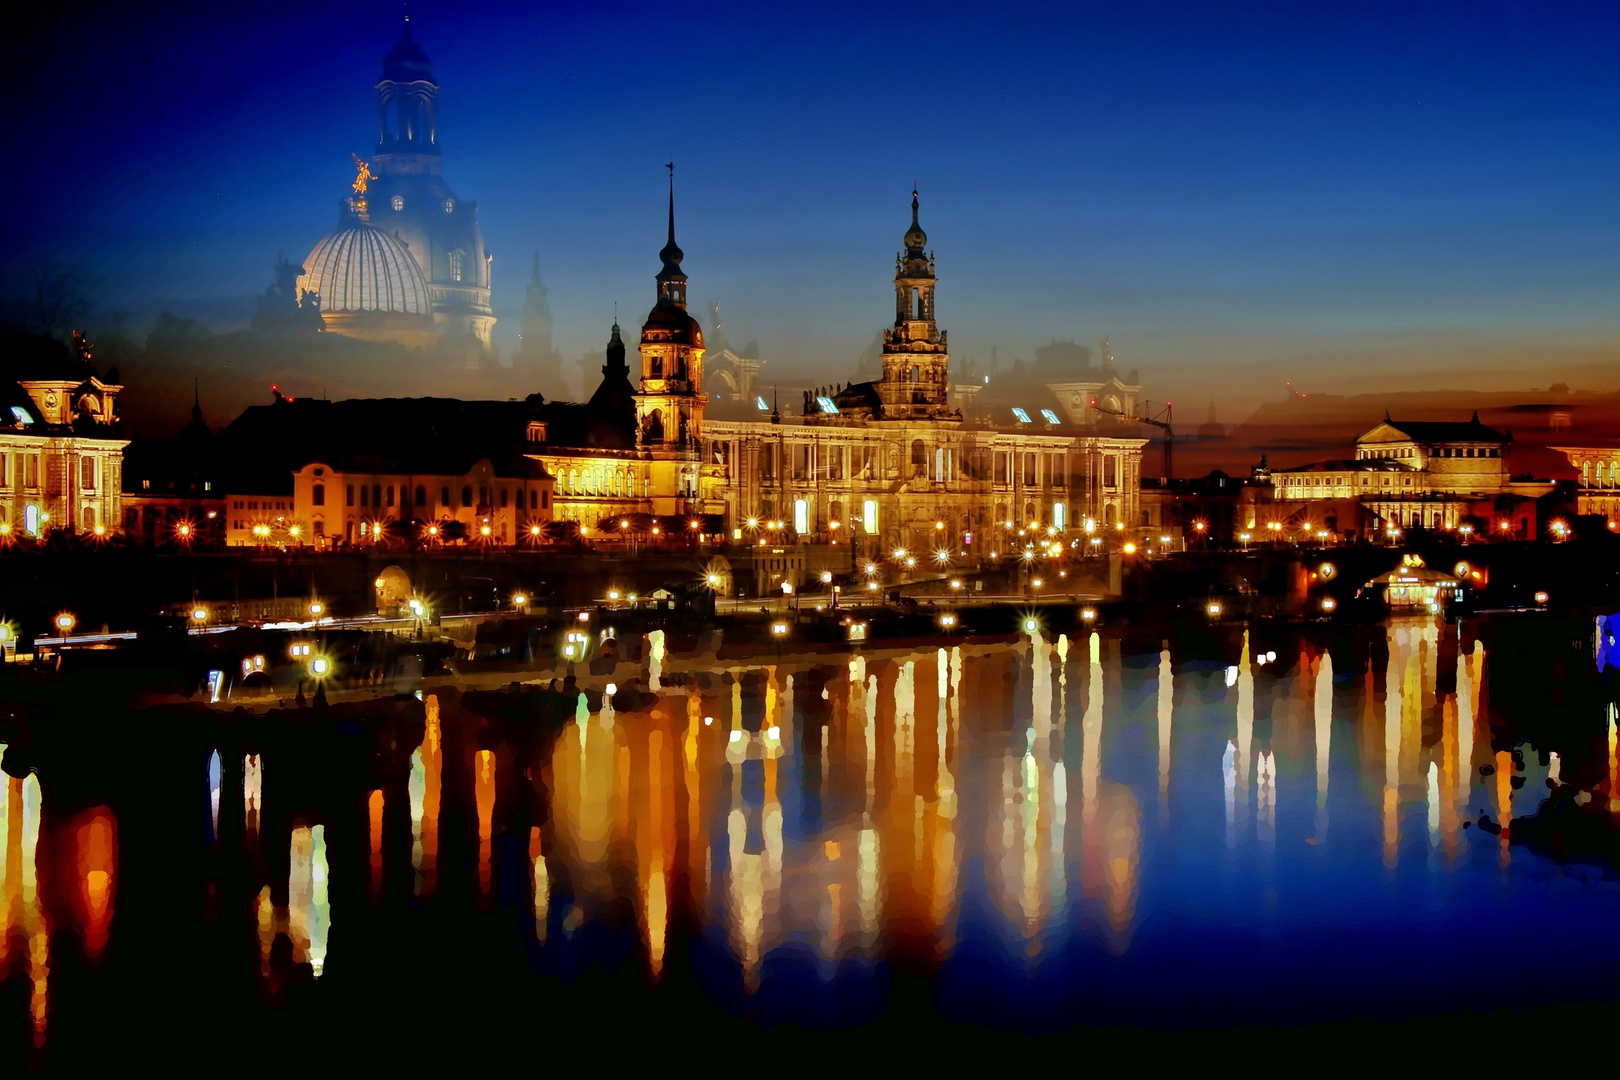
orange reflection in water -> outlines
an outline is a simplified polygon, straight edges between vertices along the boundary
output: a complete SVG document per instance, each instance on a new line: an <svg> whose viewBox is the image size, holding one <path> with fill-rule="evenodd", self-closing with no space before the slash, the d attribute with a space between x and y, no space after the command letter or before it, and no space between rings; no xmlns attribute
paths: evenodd
<svg viewBox="0 0 1620 1080"><path fill-rule="evenodd" d="M84 953L91 960L98 959L106 947L113 913L117 851L116 820L108 807L98 806L84 811L73 819L70 826L74 840L75 864L75 915L81 928Z"/></svg>
<svg viewBox="0 0 1620 1080"><path fill-rule="evenodd" d="M383 889L383 830L385 799L383 789L373 789L368 798L368 820L370 847L369 854L368 895L373 904L380 902Z"/></svg>
<svg viewBox="0 0 1620 1080"><path fill-rule="evenodd" d="M426 717L423 744L412 754L409 784L413 836L412 862L415 873L414 891L419 895L431 895L436 885L438 824L441 797L442 755L439 701L437 695L429 694L424 700Z"/></svg>
<svg viewBox="0 0 1620 1080"><path fill-rule="evenodd" d="M493 812L496 792L495 779L495 754L489 750L479 750L475 756L475 798L478 822L479 848L478 876L480 893L487 896L490 890L491 876L491 855Z"/></svg>
<svg viewBox="0 0 1620 1080"><path fill-rule="evenodd" d="M5 844L0 862L0 980L8 976L14 951L9 946L15 934L24 939L22 970L31 981L29 1009L33 1047L37 1049L44 1047L49 998L50 930L38 889L38 848L41 818L41 793L38 778L33 774L21 779L0 774L0 836ZM4 753L4 744L0 744L0 760Z"/></svg>

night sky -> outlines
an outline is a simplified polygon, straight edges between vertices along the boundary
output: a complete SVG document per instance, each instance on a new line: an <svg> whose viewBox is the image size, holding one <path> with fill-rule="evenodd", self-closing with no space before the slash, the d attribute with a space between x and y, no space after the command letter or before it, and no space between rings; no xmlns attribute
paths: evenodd
<svg viewBox="0 0 1620 1080"><path fill-rule="evenodd" d="M413 27L442 87L440 134L447 178L462 200L475 200L494 260L498 345L512 350L532 252L539 251L566 363L605 340L615 301L630 326L650 307L663 225L664 161L677 162L678 229L695 308L721 300L734 343L756 337L775 372L831 381L853 377L856 357L892 315L891 276L915 181L941 276L939 310L957 358L1024 357L1050 339L1110 336L1122 367L1139 367L1152 396L1219 400L1227 410L1280 394L1282 381L1339 392L1374 383L1613 387L1620 342L1620 7L1612 3L1377 3L976 5L447 4L412 2ZM298 259L332 226L357 153L373 151L379 62L398 37L399 3L68 8L11 28L5 50L8 199L0 261L13 282L50 260L91 269L101 306L148 321L163 309L195 316L219 332L243 326L279 249Z"/></svg>

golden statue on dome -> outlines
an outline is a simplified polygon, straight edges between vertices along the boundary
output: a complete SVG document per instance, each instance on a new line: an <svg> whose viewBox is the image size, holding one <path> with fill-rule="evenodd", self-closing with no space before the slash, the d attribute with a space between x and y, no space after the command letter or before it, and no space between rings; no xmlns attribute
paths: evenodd
<svg viewBox="0 0 1620 1080"><path fill-rule="evenodd" d="M368 213L368 202L366 196L370 182L374 177L367 162L362 159L356 154L351 153L357 169L357 174L352 186L355 195L354 204L355 215L364 220L369 220Z"/></svg>
<svg viewBox="0 0 1620 1080"><path fill-rule="evenodd" d="M374 177L370 169L369 163L360 158L355 154L351 154L357 169L357 175L352 187L356 195L363 197L368 190L369 183Z"/></svg>

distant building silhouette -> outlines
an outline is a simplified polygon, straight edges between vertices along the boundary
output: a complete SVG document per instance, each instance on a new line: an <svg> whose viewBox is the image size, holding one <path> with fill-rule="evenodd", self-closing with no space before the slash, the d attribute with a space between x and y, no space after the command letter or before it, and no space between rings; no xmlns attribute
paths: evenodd
<svg viewBox="0 0 1620 1080"><path fill-rule="evenodd" d="M361 162L351 195L339 201L339 226L313 248L296 283L300 302L317 304L327 331L369 340L414 345L438 344L464 350L471 366L492 352L491 259L477 222L476 203L460 201L444 181L437 127L438 85L433 77L430 60L413 40L408 16L398 44L384 59L382 79L378 83L378 140L373 158Z"/></svg>
<svg viewBox="0 0 1620 1080"><path fill-rule="evenodd" d="M562 357L553 344L553 320L540 270L539 255L535 252L530 283L526 289L519 346L512 358L513 367L527 383L543 390L558 392L563 391Z"/></svg>

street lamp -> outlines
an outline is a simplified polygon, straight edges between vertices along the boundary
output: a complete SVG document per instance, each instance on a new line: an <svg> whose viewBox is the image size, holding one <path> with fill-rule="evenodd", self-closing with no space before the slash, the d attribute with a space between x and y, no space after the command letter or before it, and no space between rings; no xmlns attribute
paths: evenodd
<svg viewBox="0 0 1620 1080"><path fill-rule="evenodd" d="M64 635L71 633L76 624L76 618L71 612L62 612L55 617L54 623L58 630Z"/></svg>

